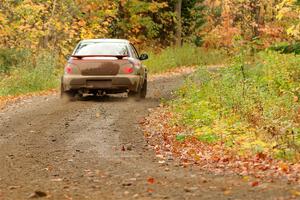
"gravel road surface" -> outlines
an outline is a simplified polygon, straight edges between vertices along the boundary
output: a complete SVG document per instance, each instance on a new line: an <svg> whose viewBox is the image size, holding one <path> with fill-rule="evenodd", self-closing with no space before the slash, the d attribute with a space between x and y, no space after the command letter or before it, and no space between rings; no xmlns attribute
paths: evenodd
<svg viewBox="0 0 300 200"><path fill-rule="evenodd" d="M197 166L181 167L176 160L171 157L166 161L161 161L147 144L142 133L139 128L139 123L148 113L148 109L159 105L160 98L171 98L171 92L180 86L184 79L183 75L153 79L149 84L149 94L147 99L138 102L123 95L118 95L106 97L86 97L81 101L65 103L60 100L57 95L30 98L8 106L0 112L0 199L7 200L31 199L32 198L77 200L88 199L212 199L291 199L291 189L295 186L287 186L282 183L262 184L256 187L252 187L241 178L233 175L213 175L201 170Z"/></svg>

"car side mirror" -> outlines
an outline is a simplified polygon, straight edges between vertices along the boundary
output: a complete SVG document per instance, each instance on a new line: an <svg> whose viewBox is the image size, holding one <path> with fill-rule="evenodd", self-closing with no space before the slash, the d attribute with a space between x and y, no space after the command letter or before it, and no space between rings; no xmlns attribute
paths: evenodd
<svg viewBox="0 0 300 200"><path fill-rule="evenodd" d="M141 60L146 60L150 57L146 54L141 54L139 58Z"/></svg>
<svg viewBox="0 0 300 200"><path fill-rule="evenodd" d="M65 56L65 59L68 60L70 59L71 55L69 54Z"/></svg>

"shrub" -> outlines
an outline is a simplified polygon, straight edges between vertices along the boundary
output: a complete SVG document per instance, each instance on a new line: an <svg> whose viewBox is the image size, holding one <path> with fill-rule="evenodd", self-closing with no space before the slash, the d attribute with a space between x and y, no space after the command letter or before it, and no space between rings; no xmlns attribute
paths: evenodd
<svg viewBox="0 0 300 200"><path fill-rule="evenodd" d="M12 70L22 66L28 66L32 60L33 59L27 59L30 58L32 54L29 50L21 49L0 49L0 74L2 73L6 73L6 74L12 71Z"/></svg>
<svg viewBox="0 0 300 200"><path fill-rule="evenodd" d="M220 140L229 146L238 146L239 150L243 152L271 151L275 154L279 153L282 158L283 152L300 152L300 89L299 85L300 77L300 56L290 55L283 55L278 53L265 51L258 54L254 63L246 65L239 56L236 58L230 67L224 68L219 68L217 72L213 72L203 67L199 68L196 74L188 79L186 83L178 92L179 98L171 102L172 108L177 114L176 122L188 127L194 130L194 134L199 138L209 139L213 138L213 141Z"/></svg>
<svg viewBox="0 0 300 200"><path fill-rule="evenodd" d="M59 79L58 76L58 69L56 68L57 64L57 57L50 53L43 52L39 54L36 58L36 62L35 66L31 66L21 67L17 68L11 72L11 74L0 81L0 96L15 95L27 93L31 92L40 91L57 87ZM27 58L30 62L31 58Z"/></svg>
<svg viewBox="0 0 300 200"><path fill-rule="evenodd" d="M298 42L296 42L291 44L287 43L281 43L274 45L271 47L270 46L270 50L277 51L281 53L287 54L292 53L299 55L300 53L300 43Z"/></svg>

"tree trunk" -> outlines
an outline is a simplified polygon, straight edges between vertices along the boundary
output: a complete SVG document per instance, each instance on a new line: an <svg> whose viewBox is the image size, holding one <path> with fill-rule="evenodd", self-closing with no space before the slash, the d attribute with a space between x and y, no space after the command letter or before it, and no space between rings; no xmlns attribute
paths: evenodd
<svg viewBox="0 0 300 200"><path fill-rule="evenodd" d="M257 38L259 35L259 26L260 26L262 22L260 14L261 9L261 5L262 6L260 1L258 0L251 0L250 3L251 10L251 14L253 19L253 26L252 24L253 28L252 39L255 38Z"/></svg>
<svg viewBox="0 0 300 200"><path fill-rule="evenodd" d="M182 16L181 18L182 10L182 0L177 0L176 6L175 9L177 19L176 36L176 46L181 47L182 45Z"/></svg>

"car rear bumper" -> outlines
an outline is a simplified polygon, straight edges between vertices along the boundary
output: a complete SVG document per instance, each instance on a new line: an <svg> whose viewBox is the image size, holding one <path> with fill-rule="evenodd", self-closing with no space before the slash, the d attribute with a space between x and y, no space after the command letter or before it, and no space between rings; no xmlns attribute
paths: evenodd
<svg viewBox="0 0 300 200"><path fill-rule="evenodd" d="M105 76L92 76L72 75L64 75L62 78L63 85L65 91L79 89L83 89L116 90L125 90L127 89L131 91L136 91L138 90L138 86L141 78L139 75L127 75Z"/></svg>

